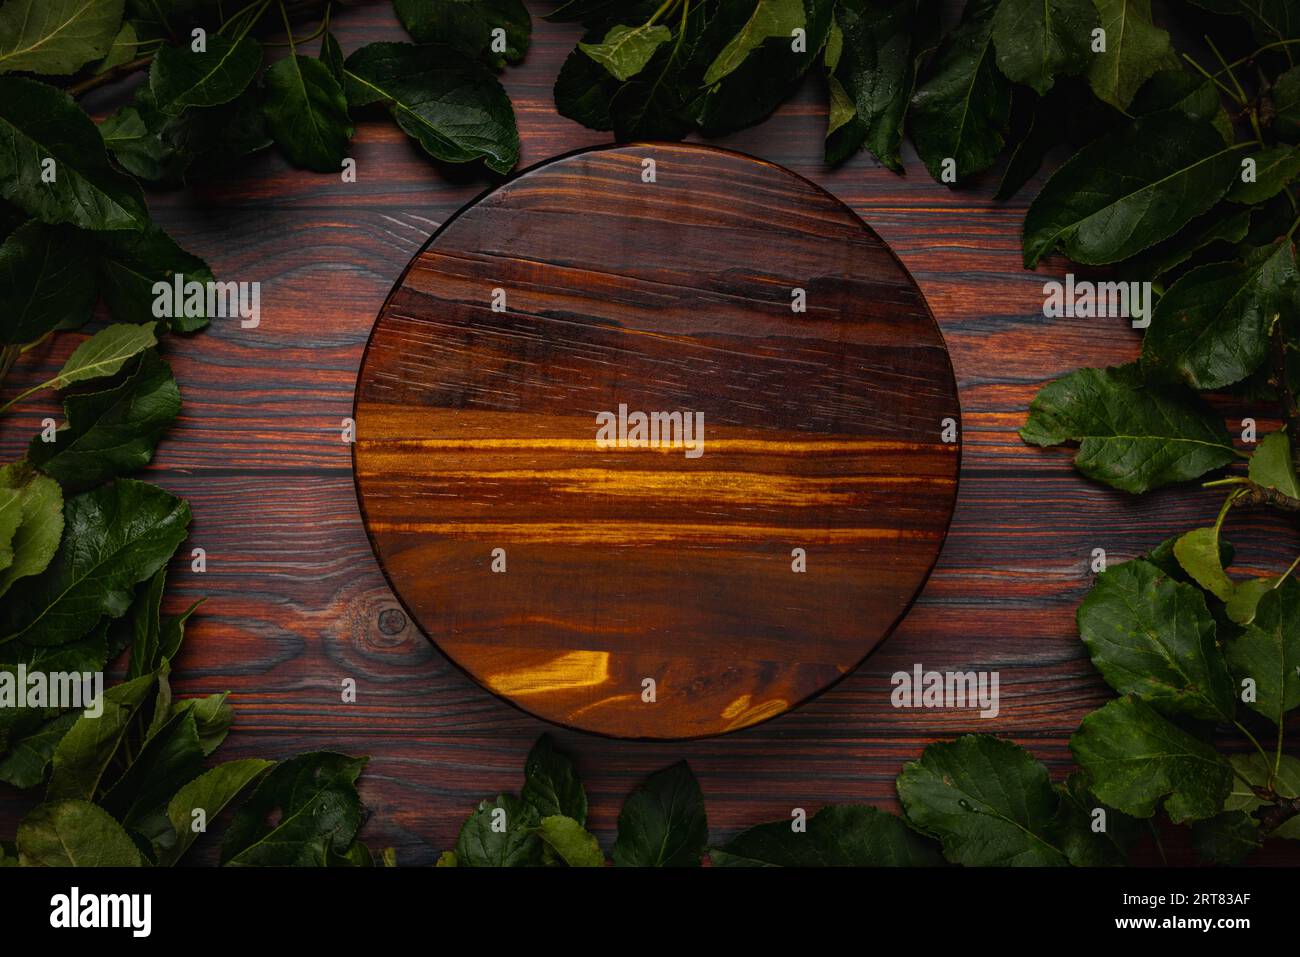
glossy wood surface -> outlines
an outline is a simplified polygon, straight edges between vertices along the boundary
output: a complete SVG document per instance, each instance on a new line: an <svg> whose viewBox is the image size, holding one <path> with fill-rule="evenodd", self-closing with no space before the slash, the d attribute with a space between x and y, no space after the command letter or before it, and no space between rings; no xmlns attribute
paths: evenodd
<svg viewBox="0 0 1300 957"><path fill-rule="evenodd" d="M696 145L635 144L563 157L525 173L457 214L420 253L384 305L363 358L357 390L355 468L365 524L396 595L443 651L487 688L541 717L583 730L630 738L685 738L736 730L776 716L840 679L894 627L936 560L953 510L958 464L956 387L941 336L916 286L882 242L835 198L787 170L739 154Z"/></svg>

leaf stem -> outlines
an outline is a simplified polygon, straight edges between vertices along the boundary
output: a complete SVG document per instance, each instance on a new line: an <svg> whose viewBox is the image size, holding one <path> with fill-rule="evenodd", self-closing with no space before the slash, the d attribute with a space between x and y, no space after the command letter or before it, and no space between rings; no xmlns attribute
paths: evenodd
<svg viewBox="0 0 1300 957"><path fill-rule="evenodd" d="M1291 387L1288 371L1286 343L1280 318L1274 322L1271 332L1271 342L1274 384L1278 391L1282 415L1291 448L1292 464L1293 469L1300 477L1300 408L1295 394ZM1297 227L1293 223L1292 230Z"/></svg>
<svg viewBox="0 0 1300 957"><path fill-rule="evenodd" d="M1200 73L1208 79L1215 83L1220 89L1226 95L1240 106L1244 106L1246 101L1238 99L1236 93L1217 79L1215 75L1211 74L1204 68L1192 57L1184 52L1183 58L1195 68Z"/></svg>
<svg viewBox="0 0 1300 957"><path fill-rule="evenodd" d="M65 92L75 97L108 84L149 66L154 58L155 53L149 53L138 57L105 71L64 87Z"/></svg>
<svg viewBox="0 0 1300 957"><path fill-rule="evenodd" d="M662 16L677 4L680 0L664 0L660 7L655 11L647 22L646 26L654 25Z"/></svg>
<svg viewBox="0 0 1300 957"><path fill-rule="evenodd" d="M286 32L286 36L291 57L296 55L296 49L294 41L292 29L284 2L284 0L278 0L278 4Z"/></svg>
<svg viewBox="0 0 1300 957"><path fill-rule="evenodd" d="M318 27L309 34L299 38L295 41L286 42L274 41L262 41L263 47L277 47L288 46L293 47L295 43L300 44L309 42L318 38L328 29L328 24L329 20L327 7L326 16ZM283 3L280 8L284 9Z"/></svg>
<svg viewBox="0 0 1300 957"><path fill-rule="evenodd" d="M1231 485L1250 485L1251 483L1248 478L1241 476L1232 476L1221 479L1203 483L1201 488L1213 488Z"/></svg>
<svg viewBox="0 0 1300 957"><path fill-rule="evenodd" d="M1300 39L1293 39L1269 43L1259 48L1250 54L1226 65L1225 69L1242 65L1251 62L1262 53L1275 48L1287 48L1291 45L1296 44L1300 44ZM1285 52L1290 63L1291 58L1289 48Z"/></svg>
<svg viewBox="0 0 1300 957"><path fill-rule="evenodd" d="M6 345L0 352L0 383L2 383L23 349L20 345Z"/></svg>
<svg viewBox="0 0 1300 957"><path fill-rule="evenodd" d="M1220 509L1214 527L1214 532L1216 543L1219 536L1226 517L1229 511L1233 506L1236 500L1246 493L1244 490L1235 490L1228 495Z"/></svg>
<svg viewBox="0 0 1300 957"><path fill-rule="evenodd" d="M1160 857L1163 864L1167 865L1168 861L1166 855L1163 845L1160 839L1159 831L1156 827L1153 819L1148 819L1147 823Z"/></svg>
<svg viewBox="0 0 1300 957"><path fill-rule="evenodd" d="M45 389L55 387L61 380L60 376L55 377L28 389L13 398L0 407L0 416L11 408L11 407L25 399L29 396Z"/></svg>
<svg viewBox="0 0 1300 957"><path fill-rule="evenodd" d="M1238 94L1239 102L1243 103L1247 102L1248 98L1244 90L1212 39L1207 35L1203 38L1223 68L1222 72L1226 72L1228 77Z"/></svg>
<svg viewBox="0 0 1300 957"><path fill-rule="evenodd" d="M1253 745L1266 763L1269 761L1269 756L1255 737L1240 721L1234 721L1235 726Z"/></svg>
<svg viewBox="0 0 1300 957"><path fill-rule="evenodd" d="M257 7L238 32L233 38L233 42L237 43L245 37L260 20L270 6L271 0L261 0L260 4L254 4L244 9L249 10L255 6ZM238 17L245 11L242 11L234 16Z"/></svg>

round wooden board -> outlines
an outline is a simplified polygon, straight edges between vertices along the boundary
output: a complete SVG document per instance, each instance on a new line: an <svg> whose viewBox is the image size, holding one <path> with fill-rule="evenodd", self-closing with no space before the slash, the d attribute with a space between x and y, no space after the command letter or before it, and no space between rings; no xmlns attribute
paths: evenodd
<svg viewBox="0 0 1300 957"><path fill-rule="evenodd" d="M354 468L361 509L375 552L398 598L426 634L476 681L534 715L571 727L620 737L681 738L723 733L779 715L839 680L894 628L922 586L940 551L954 509L959 445L943 441L944 420L960 418L956 388L943 339L916 285L882 241L837 199L788 170L740 154L695 145L633 145L568 155L525 172L459 212L420 251L385 303L365 351L356 392ZM657 424L658 437L639 443L638 411Z"/></svg>

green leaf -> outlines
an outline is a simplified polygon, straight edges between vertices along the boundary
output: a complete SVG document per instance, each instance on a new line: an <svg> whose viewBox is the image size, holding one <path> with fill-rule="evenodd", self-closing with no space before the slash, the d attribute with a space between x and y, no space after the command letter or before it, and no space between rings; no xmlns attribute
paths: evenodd
<svg viewBox="0 0 1300 957"><path fill-rule="evenodd" d="M1235 591L1235 585L1225 572L1221 559L1218 528L1213 526L1194 529L1179 537L1174 547L1174 552L1181 566L1195 582L1222 601L1229 602Z"/></svg>
<svg viewBox="0 0 1300 957"><path fill-rule="evenodd" d="M793 821L777 821L752 827L740 833L720 848L711 848L709 853L712 865L727 867L940 866L944 860L933 843L910 829L896 816L865 805L829 805L808 819L806 832L797 832L792 828Z"/></svg>
<svg viewBox="0 0 1300 957"><path fill-rule="evenodd" d="M1144 384L1137 369L1133 365L1103 369L1081 369L1044 387L1031 402L1029 419L1020 434L1026 442L1046 447L1070 441L1081 442L1074 464L1083 474L1128 492L1141 493L1166 484L1193 479L1233 461L1237 457L1221 421L1201 407L1192 393Z"/></svg>
<svg viewBox="0 0 1300 957"><path fill-rule="evenodd" d="M1080 867L1121 866L1127 863L1129 852L1142 830L1138 821L1118 810L1104 805L1088 790L1083 774L1073 773L1059 789L1060 804L1055 824L1061 847L1071 865Z"/></svg>
<svg viewBox="0 0 1300 957"><path fill-rule="evenodd" d="M1272 97L1274 112L1273 131L1280 139L1293 143L1300 142L1300 65L1290 69L1278 76L1273 86Z"/></svg>
<svg viewBox="0 0 1300 957"><path fill-rule="evenodd" d="M394 0L394 8L405 29L418 44L436 43L448 45L471 57L482 60L499 71L507 63L520 63L528 49L531 29L531 18L522 0ZM504 31L505 49L499 53L493 49L493 32L496 28Z"/></svg>
<svg viewBox="0 0 1300 957"><path fill-rule="evenodd" d="M1228 644L1226 651L1228 665L1239 684L1247 678L1255 681L1255 701L1245 700L1247 706L1281 726L1286 713L1300 705L1300 582L1290 578L1269 590L1259 599L1253 621L1242 635Z"/></svg>
<svg viewBox="0 0 1300 957"><path fill-rule="evenodd" d="M1263 596L1276 587L1283 579L1277 576L1249 579L1238 582L1232 595L1226 604L1226 612L1230 620L1240 625L1248 625L1254 620L1259 602Z"/></svg>
<svg viewBox="0 0 1300 957"><path fill-rule="evenodd" d="M138 55L137 50L142 40L137 34L135 25L131 22L124 22L120 27L102 60L95 66L93 72L97 75L128 62Z"/></svg>
<svg viewBox="0 0 1300 957"><path fill-rule="evenodd" d="M617 840L611 853L616 866L682 867L699 866L707 840L707 822L702 793L688 765L683 761L652 775L627 798L619 815Z"/></svg>
<svg viewBox="0 0 1300 957"><path fill-rule="evenodd" d="M142 863L140 855L130 837L112 817L100 808L84 800L61 800L40 805L28 815L18 827L17 842L21 863L25 866L139 867Z"/></svg>
<svg viewBox="0 0 1300 957"><path fill-rule="evenodd" d="M593 129L608 130L614 128L610 110L611 101L621 85L604 68L581 51L575 48L566 58L555 81L553 95L557 110L562 115Z"/></svg>
<svg viewBox="0 0 1300 957"><path fill-rule="evenodd" d="M1054 91L1035 103L1032 114L1020 129L1010 156L1004 169L994 199L1004 201L1015 195L1041 167L1048 151L1057 145L1062 135L1063 121L1061 111L1068 105L1066 97L1061 93L1062 87L1057 87ZM1013 102L1013 129L1017 127Z"/></svg>
<svg viewBox="0 0 1300 957"><path fill-rule="evenodd" d="M177 150L176 146L160 134L167 119L160 113L147 111L138 105L127 104L103 120L99 128L106 148L121 167L133 175L150 182L179 181L191 159Z"/></svg>
<svg viewBox="0 0 1300 957"><path fill-rule="evenodd" d="M47 672L58 671L96 672L104 670L110 658L107 637L109 620L104 618L79 639L57 647L39 647L13 643L0 648L0 668L13 673L18 664L26 664L29 673L39 670ZM45 709L16 709L0 710L0 741L4 740L2 731L15 711L19 717L32 718L36 712L45 713Z"/></svg>
<svg viewBox="0 0 1300 957"><path fill-rule="evenodd" d="M1054 841L1053 826L1059 802L1045 767L1019 745L987 735L965 735L953 741L930 744L918 761L905 763L896 785L909 823L941 841L947 860L969 866L1062 866L1068 862Z"/></svg>
<svg viewBox="0 0 1300 957"><path fill-rule="evenodd" d="M1213 125L1167 110L1142 117L1087 146L1055 171L1028 209L1023 232L1024 263L1028 269L1059 244L1068 257L1078 263L1097 264L1121 261L1167 238L1214 205L1228 190L1238 167L1233 148L1226 147Z"/></svg>
<svg viewBox="0 0 1300 957"><path fill-rule="evenodd" d="M1194 586L1169 579L1151 562L1136 560L1113 566L1101 574L1076 613L1081 637L1102 677L1121 694L1134 694L1166 713L1231 722L1234 711L1233 687L1222 656L1215 643L1215 627L1201 592Z"/></svg>
<svg viewBox="0 0 1300 957"><path fill-rule="evenodd" d="M913 143L931 175L938 181L944 175L945 159L954 161L957 181L990 167L1003 149L1010 119L1012 86L996 67L992 38L994 13L998 4L992 0L974 0L967 6L961 24L947 36L937 50L928 77L915 92L911 105L911 126Z"/></svg>
<svg viewBox="0 0 1300 957"><path fill-rule="evenodd" d="M11 680L15 680L20 665L24 665L29 675L35 672L91 673L104 671L108 660L108 650L105 638L106 624L101 622L81 639L57 648L38 648L15 642L0 648L0 672L9 675ZM17 750L25 737L37 733L44 722L56 715L58 709L39 707L0 708L0 756L12 748ZM45 754L40 757L42 765L34 770L38 777L51 755ZM81 715L81 711L72 711L74 717Z"/></svg>
<svg viewBox="0 0 1300 957"><path fill-rule="evenodd" d="M1109 701L1103 708L1086 716L1070 741L1070 750L1087 777L1090 790L1105 803L1135 817L1150 818L1162 801L1170 820L1177 824L1210 817L1218 812L1231 787L1231 768L1211 746L1181 729L1138 698L1130 696Z"/></svg>
<svg viewBox="0 0 1300 957"><path fill-rule="evenodd" d="M828 140L847 123L850 123L857 114L855 105L839 80L833 75L828 75L827 79L829 96L827 134ZM828 162L836 162L854 153L857 149L845 149L842 157L837 150L835 161L831 159L828 153Z"/></svg>
<svg viewBox="0 0 1300 957"><path fill-rule="evenodd" d="M330 73L341 85L344 81L344 58L341 49L334 35L327 30L322 33L320 59L326 66Z"/></svg>
<svg viewBox="0 0 1300 957"><path fill-rule="evenodd" d="M461 164L482 158L489 168L505 174L518 161L519 141L510 99L489 69L446 47L374 42L353 52L345 62L347 97L354 108L382 101L390 109L400 127L435 159Z"/></svg>
<svg viewBox="0 0 1300 957"><path fill-rule="evenodd" d="M1261 846L1258 822L1244 811L1235 810L1223 812L1206 820L1194 823L1191 830L1192 843L1198 855L1209 863L1221 865L1233 865L1241 863L1248 855Z"/></svg>
<svg viewBox="0 0 1300 957"><path fill-rule="evenodd" d="M354 841L343 853L330 852L326 863L326 867L374 867L375 863L373 856L366 845L359 841Z"/></svg>
<svg viewBox="0 0 1300 957"><path fill-rule="evenodd" d="M795 30L806 27L805 9L801 0L757 0L749 19L718 53L705 72L702 83L711 86L738 69L751 53L770 39L790 44Z"/></svg>
<svg viewBox="0 0 1300 957"><path fill-rule="evenodd" d="M1229 16L1235 16L1249 23L1254 37L1262 44L1288 39L1300 38L1300 16L1291 0L1191 0L1194 4L1206 10Z"/></svg>
<svg viewBox="0 0 1300 957"><path fill-rule="evenodd" d="M26 789L35 787L41 783L58 744L79 717L79 713L70 711L45 720L33 730L10 742L9 751L0 761L0 780L19 788Z"/></svg>
<svg viewBox="0 0 1300 957"><path fill-rule="evenodd" d="M52 771L46 794L46 800L65 798L93 799L100 787L109 764L117 751L131 720L156 683L154 675L147 675L107 688L102 697L102 715L82 714L57 744L52 757Z"/></svg>
<svg viewBox="0 0 1300 957"><path fill-rule="evenodd" d="M543 734L533 746L525 762L525 783L520 796L543 817L561 815L574 819L580 824L585 824L587 812L587 799L585 790L568 755L556 749L550 735Z"/></svg>
<svg viewBox="0 0 1300 957"><path fill-rule="evenodd" d="M1056 77L1081 73L1087 68L1091 59L1090 45L1092 32L1099 22L1097 9L1091 0L1002 0L992 20L992 37L997 53L997 66L1008 79L1028 85L1041 95L1051 88Z"/></svg>
<svg viewBox="0 0 1300 957"><path fill-rule="evenodd" d="M138 585L128 612L110 624L109 633L113 646L122 649L130 647L131 652L127 675L128 679L158 672L167 664L158 647L161 624L161 606L166 583L167 565L163 564L150 578Z"/></svg>
<svg viewBox="0 0 1300 957"><path fill-rule="evenodd" d="M1252 752L1230 756L1229 760L1235 772L1231 790L1223 805L1224 811L1237 810L1252 814L1267 803L1256 793L1255 788L1270 789L1281 798L1289 800L1300 798L1300 758L1284 754L1280 755L1275 775L1273 758ZM1266 835L1267 837L1300 840L1300 815L1287 820Z"/></svg>
<svg viewBox="0 0 1300 957"><path fill-rule="evenodd" d="M1180 380L1198 390L1213 390L1238 382L1252 374L1267 358L1271 328L1300 282L1290 241L1282 240L1274 251L1261 253L1248 263L1217 263L1191 269L1173 284L1158 302L1143 343L1142 365L1147 374L1170 380Z"/></svg>
<svg viewBox="0 0 1300 957"><path fill-rule="evenodd" d="M212 107L188 109L175 116L160 110L149 85L142 85L136 88L134 101L106 119L100 126L106 145L123 168L140 178L165 185L180 185L190 176L198 177L222 170L250 154L272 145L261 104L261 91L251 86L230 102Z"/></svg>
<svg viewBox="0 0 1300 957"><path fill-rule="evenodd" d="M660 48L634 79L620 85L602 68L603 79L616 84L606 106L616 137L619 141L664 139L680 139L692 129L687 107L699 94L701 64L697 62L697 54L705 40L708 28L707 9L703 4L690 9L675 41L670 45ZM592 91L597 97L601 88Z"/></svg>
<svg viewBox="0 0 1300 957"><path fill-rule="evenodd" d="M1283 431L1270 434L1262 440L1250 458L1249 473L1250 480L1263 487L1275 489L1290 497L1300 499L1300 479L1297 475L1293 463L1291 442L1287 433Z"/></svg>
<svg viewBox="0 0 1300 957"><path fill-rule="evenodd" d="M261 783L236 814L224 837L220 863L229 866L325 866L330 854L346 854L362 822L362 808L354 783L368 760L330 752L309 752L280 763Z"/></svg>
<svg viewBox="0 0 1300 957"><path fill-rule="evenodd" d="M127 0L127 15L146 27L150 33L156 35L176 33L180 28L187 26L201 18L205 8L213 5L211 0Z"/></svg>
<svg viewBox="0 0 1300 957"><path fill-rule="evenodd" d="M152 349L142 354L133 371L117 385L103 391L70 395L63 401L68 424L56 431L54 442L45 442L34 436L28 451L29 460L70 490L95 485L107 479L139 470L150 462L157 442L180 411L181 398L169 366Z"/></svg>
<svg viewBox="0 0 1300 957"><path fill-rule="evenodd" d="M48 568L0 607L0 647L16 638L35 646L61 645L81 637L104 616L118 617L131 605L134 584L151 577L169 559L185 536L191 513L188 504L157 487L139 481L122 479L70 498L65 505L65 541Z"/></svg>
<svg viewBox="0 0 1300 957"><path fill-rule="evenodd" d="M43 573L57 551L64 527L63 494L57 482L38 474L26 463L15 463L0 469L0 514L8 534L4 539L3 552L7 558L0 570L0 597L6 593L16 580Z"/></svg>
<svg viewBox="0 0 1300 957"><path fill-rule="evenodd" d="M597 839L583 827L581 823L567 816L555 815L541 818L538 830L539 837L570 867L604 867L605 860Z"/></svg>
<svg viewBox="0 0 1300 957"><path fill-rule="evenodd" d="M90 317L96 298L93 272L86 267L87 250L79 232L71 227L48 225L30 220L11 233L0 247L0 344L19 345L33 342L55 329L80 327Z"/></svg>
<svg viewBox="0 0 1300 957"><path fill-rule="evenodd" d="M542 18L550 22L581 22L589 25L594 22L612 15L617 9L626 5L627 0L567 0Z"/></svg>
<svg viewBox="0 0 1300 957"><path fill-rule="evenodd" d="M830 32L836 0L803 0L805 42L798 52L790 35L774 37L754 48L733 71L711 86L699 81L705 88L702 94L692 99L685 111L705 136L722 135L755 123L767 116L795 89L807 71L817 60ZM712 64L722 46L743 30L748 20L738 20L756 7L746 4L720 4L706 26L696 51L692 53L691 75L699 77L693 68L707 60Z"/></svg>
<svg viewBox="0 0 1300 957"><path fill-rule="evenodd" d="M175 716L187 713L192 714L194 718L201 748L205 756L210 756L225 739L234 720L234 711L227 701L228 692L177 701L171 706L170 715Z"/></svg>
<svg viewBox="0 0 1300 957"><path fill-rule="evenodd" d="M19 483L19 471L22 463L15 463L4 468L4 479L0 487L0 570L9 568L14 559L12 540L23 520L23 509L24 489ZM10 479L11 471L16 474Z"/></svg>
<svg viewBox="0 0 1300 957"><path fill-rule="evenodd" d="M831 91L831 115L827 133L826 156L828 163L839 163L865 145L880 162L896 172L903 171L900 152L905 114L914 89L917 61L929 41L922 36L924 23L934 13L928 0L898 0L889 3L878 0L842 0L835 8L836 25L841 39L838 54L832 62L828 43L828 81Z"/></svg>
<svg viewBox="0 0 1300 957"><path fill-rule="evenodd" d="M578 48L603 67L618 81L625 81L643 70L659 46L671 38L671 31L662 25L648 23L637 26L616 25L610 28L601 43L579 43Z"/></svg>
<svg viewBox="0 0 1300 957"><path fill-rule="evenodd" d="M158 299L153 287L160 282L172 283L174 275L181 274L186 283L193 281L205 285L215 279L204 260L185 251L163 230L152 227L141 232L104 234L98 237L98 270L101 294L117 321L132 321L144 316L156 316L154 305ZM187 303L184 313L164 318L172 330L187 333L203 329L214 316L209 316L205 294L203 303Z"/></svg>
<svg viewBox="0 0 1300 957"><path fill-rule="evenodd" d="M540 822L536 809L521 799L509 794L502 794L492 801L482 801L461 827L455 850L456 867L511 867L536 866L542 863L542 842L536 832Z"/></svg>
<svg viewBox="0 0 1300 957"><path fill-rule="evenodd" d="M200 775L180 788L167 804L166 814L172 829L172 833L154 847L160 865L173 865L180 859L203 831L195 829L197 822L205 827L250 784L274 766L274 762L258 759L245 759L223 763ZM195 811L203 811L201 819L196 818Z"/></svg>
<svg viewBox="0 0 1300 957"><path fill-rule="evenodd" d="M1152 21L1150 0L1095 0L1106 39L1106 50L1095 55L1088 72L1090 85L1098 98L1121 110L1126 110L1135 93L1151 75L1162 69L1177 68L1179 64L1173 52L1167 32L1154 26Z"/></svg>
<svg viewBox="0 0 1300 957"><path fill-rule="evenodd" d="M76 383L113 375L119 372L127 361L157 344L153 324L118 323L106 327L78 345L51 384L52 388L61 389Z"/></svg>
<svg viewBox="0 0 1300 957"><path fill-rule="evenodd" d="M295 165L319 172L337 172L345 156L354 128L349 117L347 103L341 83L320 60L300 55L292 55L274 63L265 73L266 97L263 107L271 133Z"/></svg>
<svg viewBox="0 0 1300 957"><path fill-rule="evenodd" d="M1231 120L1222 106L1218 89L1213 80L1181 69L1166 69L1155 73L1145 82L1134 97L1128 109L1131 116L1140 116L1165 110L1174 110L1192 118L1210 122L1220 134L1224 142L1230 144L1234 138Z"/></svg>
<svg viewBox="0 0 1300 957"><path fill-rule="evenodd" d="M1181 265L1200 251L1219 243L1237 244L1247 237L1251 219L1250 211L1222 204L1194 220L1172 237L1127 261L1123 267L1128 275L1140 281L1154 281L1169 271Z"/></svg>
<svg viewBox="0 0 1300 957"><path fill-rule="evenodd" d="M156 53L149 73L149 86L158 109L173 116L193 107L211 107L231 102L248 88L262 63L262 50L256 40L246 36L236 41L212 32L207 38L205 52L195 52L188 46L163 45Z"/></svg>
<svg viewBox="0 0 1300 957"><path fill-rule="evenodd" d="M1245 182L1239 177L1227 194L1230 201L1246 205L1253 205L1264 201L1280 193L1286 185L1300 175L1300 148L1281 145L1260 151L1252 156L1256 163L1253 181Z"/></svg>
<svg viewBox="0 0 1300 957"><path fill-rule="evenodd" d="M112 167L96 125L67 94L48 85L28 79L0 77L0 196L46 223L67 223L93 230L143 229L149 221L141 189L135 182ZM54 179L45 182L52 170Z"/></svg>
<svg viewBox="0 0 1300 957"><path fill-rule="evenodd" d="M45 75L70 75L90 61L103 57L109 50L123 18L124 0L8 0L0 8L0 73L19 71Z"/></svg>
<svg viewBox="0 0 1300 957"><path fill-rule="evenodd" d="M129 767L100 800L99 804L130 830L136 830L151 811L164 808L175 792L203 772L204 753L201 749L193 713L186 712L171 718L151 735Z"/></svg>

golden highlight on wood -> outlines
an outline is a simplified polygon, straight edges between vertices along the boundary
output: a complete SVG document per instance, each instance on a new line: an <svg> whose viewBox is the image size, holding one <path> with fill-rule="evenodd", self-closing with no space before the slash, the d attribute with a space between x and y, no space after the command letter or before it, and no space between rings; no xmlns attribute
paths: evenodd
<svg viewBox="0 0 1300 957"><path fill-rule="evenodd" d="M734 153L699 146L638 144L570 155L525 173L465 209L441 228L388 297L367 346L356 390L354 472L367 533L395 593L428 636L478 683L536 715L573 727L621 737L682 738L732 731L779 715L837 681L889 634L920 590L941 549L955 503L959 450L943 429L959 419L956 389L943 340L916 286L877 236L833 197L787 170ZM655 159L655 182L641 177L645 158Z"/></svg>

